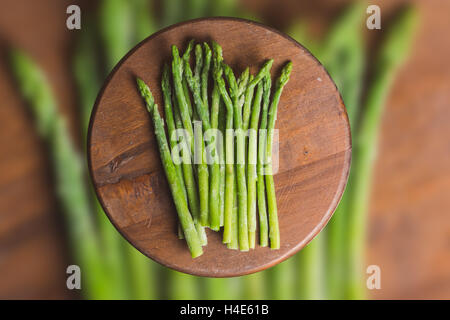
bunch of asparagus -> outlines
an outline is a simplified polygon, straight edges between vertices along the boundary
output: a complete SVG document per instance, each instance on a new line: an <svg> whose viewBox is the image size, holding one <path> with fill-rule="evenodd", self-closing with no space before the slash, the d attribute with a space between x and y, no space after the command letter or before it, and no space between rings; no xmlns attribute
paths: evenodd
<svg viewBox="0 0 450 320"><path fill-rule="evenodd" d="M248 67L237 80L231 67L224 63L221 46L213 41L212 48L206 43L194 45L193 39L181 57L177 46L172 46L172 66L164 65L161 85L164 99L164 108L169 138L169 144L164 129L164 124L150 90L143 80L137 79L138 88L152 118L161 158L178 215L181 228L180 236L185 238L193 258L202 255L202 246L207 244L205 226L217 232L223 226L223 242L231 249L246 251L255 247L257 218L256 209L258 202L260 229L260 246L267 246L270 242L271 249L278 249L280 245L276 198L272 167L272 152L273 136L278 105L284 87L288 81L292 68L292 62L286 64L277 80L271 101L271 79L270 70L274 60L267 61L255 76L251 75ZM195 50L195 69L191 70L190 55ZM214 84L210 94L208 88L211 75ZM261 107L262 111L260 129L258 134ZM221 143L223 134L225 132L225 144Z"/></svg>

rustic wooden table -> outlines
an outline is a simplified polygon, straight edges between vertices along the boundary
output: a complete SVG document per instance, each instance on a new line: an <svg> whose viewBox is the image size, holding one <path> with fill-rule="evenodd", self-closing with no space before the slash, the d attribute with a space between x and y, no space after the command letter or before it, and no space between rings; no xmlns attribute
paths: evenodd
<svg viewBox="0 0 450 320"><path fill-rule="evenodd" d="M370 227L367 262L382 267L382 290L371 292L373 298L450 298L450 238L450 198L447 193L450 188L450 149L447 144L450 137L450 107L450 43L446 41L450 27L448 16L450 2L431 0L427 1L415 1L421 10L422 22L416 45L409 62L402 70L391 93L385 114L370 213ZM0 298L67 298L74 297L65 287L65 268L70 262L63 239L64 233L56 204L45 147L38 138L24 104L14 87L2 49L0 63L0 96L2 103L0 110L0 141L2 148L0 165ZM20 46L32 53L48 74L54 87L63 112L72 119L73 135L77 136L77 103L73 80L68 76L71 72L70 60L72 41L77 32L65 29L65 9L72 1L40 1L38 6L24 0L3 0L0 15L0 42L3 49L7 43ZM310 17L315 27L322 29L346 0L313 1L278 0L274 1L244 0L246 6L256 10L277 28L287 27L297 16ZM383 24L403 0L379 2L382 9ZM367 33L374 44L382 31L372 31Z"/></svg>

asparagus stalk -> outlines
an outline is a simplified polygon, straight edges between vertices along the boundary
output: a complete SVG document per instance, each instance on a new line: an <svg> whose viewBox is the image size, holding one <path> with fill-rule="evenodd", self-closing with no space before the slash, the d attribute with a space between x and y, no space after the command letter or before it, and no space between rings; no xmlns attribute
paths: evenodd
<svg viewBox="0 0 450 320"><path fill-rule="evenodd" d="M226 179L225 170L225 145L223 141L224 135L225 137L226 112L224 104L220 100L219 105L219 128L221 135L221 139L217 141L219 145L219 149L218 150L219 154L220 172L220 187L219 192L220 214L220 226L224 226L225 198L225 177Z"/></svg>
<svg viewBox="0 0 450 320"><path fill-rule="evenodd" d="M228 249L238 250L239 248L239 233L238 200L238 196L237 192L234 192L233 197L233 203L232 212L231 233L232 233L230 242L226 244ZM236 169L237 168L233 167L234 175L234 190L237 190L237 180Z"/></svg>
<svg viewBox="0 0 450 320"><path fill-rule="evenodd" d="M64 210L66 222L69 227L69 237L74 254L73 258L75 263L80 266L82 270L90 270L84 274L84 292L89 299L103 299L111 297L103 263L102 256L91 218L89 202L85 187L82 162L69 136L68 128L62 116L58 113L56 103L46 78L40 69L29 57L19 50L12 50L10 54L10 64L20 91L30 108L34 117L38 131L49 147L54 166L57 191L62 206Z"/></svg>
<svg viewBox="0 0 450 320"><path fill-rule="evenodd" d="M191 120L191 116L192 112L189 111L188 100L185 94L182 83L183 75L183 64L179 55L178 47L172 45L172 53L173 57L172 64L172 70L175 93L184 129L185 129L187 134L186 138L188 143L191 154L192 156L194 153L194 148L193 129Z"/></svg>
<svg viewBox="0 0 450 320"><path fill-rule="evenodd" d="M371 174L375 160L378 141L378 133L385 102L397 72L408 56L413 40L414 33L418 20L417 13L413 7L406 7L395 20L380 49L375 65L375 73L365 101L365 110L354 145L353 168L347 188L350 196L348 205L349 215L349 236L348 240L349 252L349 266L348 299L363 299L365 294L363 275L364 271L364 248L366 237L366 224L371 182Z"/></svg>
<svg viewBox="0 0 450 320"><path fill-rule="evenodd" d="M249 251L248 233L247 212L247 191L245 171L245 137L242 125L242 115L240 111L239 104L238 85L232 69L227 65L223 63L223 67L224 73L227 78L230 88L231 95L233 96L234 118L234 124L236 139L236 170L237 184L238 204L239 246L241 251Z"/></svg>
<svg viewBox="0 0 450 320"><path fill-rule="evenodd" d="M279 101L284 87L288 81L292 70L292 62L288 62L282 70L280 77L277 80L276 86L268 116L268 131L266 155L266 176L267 200L268 206L269 228L270 249L279 249L280 245L280 236L279 232L277 208L276 199L275 188L272 170L272 151L273 137L277 111Z"/></svg>
<svg viewBox="0 0 450 320"><path fill-rule="evenodd" d="M220 229L221 221L219 193L220 183L220 169L219 158L217 152L217 138L213 130L210 142L210 163L211 175L209 192L209 222L211 229L217 231ZM212 55L212 51L207 43L202 44L205 52L204 57L204 64L201 77L201 95L204 105L203 109L209 110L208 97L208 88L209 74ZM210 125L210 129L217 130L218 122L218 110L220 98L216 88L215 94L213 92L214 102L212 99L212 105L211 118L208 117L209 113L206 113L207 119ZM215 123L211 123L213 119ZM215 113L213 117L213 112Z"/></svg>
<svg viewBox="0 0 450 320"><path fill-rule="evenodd" d="M210 204L213 208L210 207L212 217L216 215L215 210L219 210L219 228L224 225L224 203L225 181L224 147L223 140L223 135L225 132L225 112L224 107L221 103L220 93L216 83L214 83L211 100L211 129L219 129L219 131L222 135L220 140L216 135L214 137L216 148L211 178L210 197ZM214 52L215 55L219 55L213 62L213 72L221 72L221 63L222 59L221 52ZM216 226L216 222L211 220L211 227ZM218 202L218 207L214 204ZM219 201L216 200L218 196ZM220 120L220 126L219 123L219 118Z"/></svg>
<svg viewBox="0 0 450 320"><path fill-rule="evenodd" d="M209 113L208 89L209 75L210 68L211 66L212 52L209 46L206 42L203 43L204 53L204 61L203 68L201 72L201 94L204 105L206 109Z"/></svg>
<svg viewBox="0 0 450 320"><path fill-rule="evenodd" d="M164 112L168 130L170 151L171 151L174 162L175 167L177 171L178 177L182 185L186 201L188 201L186 187L184 181L183 172L181 166L181 160L179 154L176 149L177 148L178 136L176 130L173 112L172 111L172 102L170 82L169 75L170 71L168 66L166 63L163 68L163 72L161 85L163 94L164 104ZM184 234L183 236L181 226L182 225L178 224L178 233L179 239L184 239ZM196 215L193 213L194 219ZM190 209L191 213L194 210Z"/></svg>
<svg viewBox="0 0 450 320"><path fill-rule="evenodd" d="M217 43L213 42L214 58L215 64L222 66L219 68L214 68L213 72L215 82L226 108L226 123L225 146L225 185L224 224L223 243L229 243L233 241L233 208L235 184L234 179L234 144L233 123L233 103L226 89L225 82L222 75L223 74L222 61L222 48Z"/></svg>
<svg viewBox="0 0 450 320"><path fill-rule="evenodd" d="M248 66L242 73L237 80L237 83L238 91L237 95L239 99L239 107L242 108L243 103L244 105L245 94L249 81L253 80L253 76L249 74L251 73ZM242 109L240 112L242 113Z"/></svg>
<svg viewBox="0 0 450 320"><path fill-rule="evenodd" d="M196 226L201 242L203 246L207 244L207 238L205 228L201 226L199 221L200 215L199 199L197 191L197 186L194 175L194 170L192 164L188 145L183 134L180 133L176 135L178 140L182 146L182 163L183 175L187 193L189 206L191 211L194 218L194 222ZM183 130L183 126L176 99L172 96L174 108L173 109L174 113L175 125L178 133Z"/></svg>
<svg viewBox="0 0 450 320"><path fill-rule="evenodd" d="M270 75L268 72L263 80L263 103L259 134L258 137L258 148L257 171L257 189L258 207L260 230L260 246L265 247L268 245L268 222L266 204L266 197L264 177L265 174L264 169L265 156L266 152L267 132L267 126L268 110L270 102L271 84L272 84Z"/></svg>
<svg viewBox="0 0 450 320"><path fill-rule="evenodd" d="M256 93L253 104L250 127L248 153L247 175L248 189L248 217L249 239L249 247L254 249L256 240L256 209L257 195L256 191L257 175L257 170L256 166L257 160L257 133L260 114L263 91L263 84L261 81L257 87Z"/></svg>
<svg viewBox="0 0 450 320"><path fill-rule="evenodd" d="M210 129L209 114L201 95L201 75L203 64L202 49L200 45L196 45L196 66L195 75L193 75L190 65L186 60L184 63L184 74L194 99L196 115L198 115L201 121L197 125L195 137L196 142L199 147L196 154L200 155L198 170L198 177L200 201L200 223L204 226L209 226L209 207L208 203L209 197L209 177L208 166L206 162L206 158L205 145L202 132L206 132Z"/></svg>
<svg viewBox="0 0 450 320"><path fill-rule="evenodd" d="M185 238L193 258L200 256L203 253L200 239L194 224L194 222L184 197L182 186L173 163L169 149L164 129L164 125L150 90L143 80L137 78L137 84L141 95L152 118L155 131L155 135L157 139L162 162L173 198Z"/></svg>
<svg viewBox="0 0 450 320"><path fill-rule="evenodd" d="M175 125L174 114L172 110L172 100L171 93L170 78L169 74L170 72L169 68L166 63L163 68L163 73L162 77L161 86L163 94L164 106L164 112L168 130L170 151L171 151L178 177L183 188L183 192L187 202L187 193L182 170L181 165L181 160L178 153L173 151L177 146L178 139Z"/></svg>
<svg viewBox="0 0 450 320"><path fill-rule="evenodd" d="M189 92L187 81L185 77L183 77L182 80L183 91L185 96L186 101L189 112L189 115L192 119L193 115L193 109ZM183 62L181 67L183 71L184 64L190 62L190 55L194 46L194 40L190 40L186 49L182 57L182 62Z"/></svg>

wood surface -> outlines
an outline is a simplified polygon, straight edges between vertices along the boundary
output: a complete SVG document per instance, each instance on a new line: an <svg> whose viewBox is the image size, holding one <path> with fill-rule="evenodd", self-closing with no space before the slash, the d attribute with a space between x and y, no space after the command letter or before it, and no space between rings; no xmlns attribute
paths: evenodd
<svg viewBox="0 0 450 320"><path fill-rule="evenodd" d="M380 265L382 272L382 289L369 292L372 298L389 299L450 298L450 239L450 198L448 192L450 185L450 149L448 145L450 134L448 101L450 101L450 42L446 41L450 27L448 16L450 2L438 0L421 1L385 0L379 2L382 12L382 30L366 31L366 39L371 48L376 48L380 37L386 33L389 20L395 10L404 2L414 2L420 9L421 25L411 57L395 81L386 108L371 200L367 252L367 263ZM0 159L0 298L77 298L76 292L67 290L65 283L65 268L72 263L65 242L64 226L51 182L50 165L45 146L40 140L27 109L13 83L8 64L2 55L0 61L0 95L2 102L0 122L0 135L2 150ZM68 117L75 140L79 137L78 104L71 69L72 46L79 31L70 31L65 28L66 7L74 2L67 0L44 0L32 2L28 0L3 0L0 15L0 54L9 45L21 46L36 59L46 72L58 98L60 110ZM264 21L282 31L297 21L306 21L324 33L337 14L350 1L344 0L242 0L242 4ZM92 13L92 1L78 1L84 15Z"/></svg>
<svg viewBox="0 0 450 320"><path fill-rule="evenodd" d="M166 266L191 274L216 277L238 276L262 270L284 260L298 251L322 229L332 214L341 196L347 180L351 155L351 136L346 111L336 87L320 63L298 43L280 33L256 23L245 20L226 18L207 18L179 24L164 30L147 39L123 59L108 78L97 100L91 119L88 142L90 167L96 190L106 213L117 228L129 241L143 253ZM282 66L290 60L294 63L290 80L284 90L280 101L276 126L279 130L279 168L275 178L281 239L281 250L258 247L248 252L229 250L221 241L222 234L208 230L208 243L202 256L192 260L185 241L177 239L176 224L176 213L161 163L150 117L136 88L135 77L139 76L149 85L162 114L163 104L160 85L163 63L171 61L171 45L175 44L182 50L191 38L199 42L214 40L223 46L224 60L239 74L249 65L252 74L256 74L263 62L270 58L275 60L272 70L272 78L278 76Z"/></svg>

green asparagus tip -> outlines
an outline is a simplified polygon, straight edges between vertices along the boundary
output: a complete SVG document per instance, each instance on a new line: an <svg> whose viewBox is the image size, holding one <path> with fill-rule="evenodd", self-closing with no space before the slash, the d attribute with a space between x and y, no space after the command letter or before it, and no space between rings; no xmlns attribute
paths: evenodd
<svg viewBox="0 0 450 320"><path fill-rule="evenodd" d="M274 61L273 59L269 59L271 60L266 61L263 66L258 73L254 78L250 84L250 86L256 86L259 81L263 79L262 78L266 76L266 74L270 74L270 71Z"/></svg>
<svg viewBox="0 0 450 320"><path fill-rule="evenodd" d="M279 80L279 84L280 86L284 86L288 81L292 70L292 63L290 60L283 68Z"/></svg>
<svg viewBox="0 0 450 320"><path fill-rule="evenodd" d="M243 74L243 78L245 78L249 77L250 73L249 67L248 67L244 70Z"/></svg>
<svg viewBox="0 0 450 320"><path fill-rule="evenodd" d="M249 81L250 71L248 66L242 73L240 77L239 78L239 83L240 83L245 86L246 86Z"/></svg>
<svg viewBox="0 0 450 320"><path fill-rule="evenodd" d="M219 60L217 61L220 62L223 60L223 50L221 46L216 42L214 41L212 41L212 45L214 53L215 58Z"/></svg>
<svg viewBox="0 0 450 320"><path fill-rule="evenodd" d="M150 107L151 109L154 105L154 99L152 94L149 88L143 80L137 77L136 80L140 94L144 98L146 102L147 107L151 112Z"/></svg>
<svg viewBox="0 0 450 320"><path fill-rule="evenodd" d="M222 67L221 65L223 60L222 53L222 48L217 43L213 41L212 44L214 54L213 57L213 75L215 79L216 79L221 77L223 72Z"/></svg>
<svg viewBox="0 0 450 320"><path fill-rule="evenodd" d="M202 54L203 53L202 48L200 44L196 44L195 47L195 54L198 55Z"/></svg>
<svg viewBox="0 0 450 320"><path fill-rule="evenodd" d="M266 61L263 66L261 71L265 73L271 72L270 71L270 70L273 64L274 60L275 59L271 59L267 61Z"/></svg>
<svg viewBox="0 0 450 320"><path fill-rule="evenodd" d="M212 51L211 50L211 49L209 45L207 44L209 43L204 42L203 45L206 53L207 51L207 53Z"/></svg>
<svg viewBox="0 0 450 320"><path fill-rule="evenodd" d="M175 60L177 58L179 59L180 58L179 53L179 51L176 45L172 45L172 54Z"/></svg>
<svg viewBox="0 0 450 320"><path fill-rule="evenodd" d="M190 55L194 45L194 39L193 39L191 40L190 40L186 49L183 55L183 59L189 59Z"/></svg>

